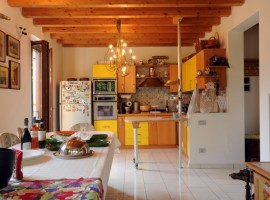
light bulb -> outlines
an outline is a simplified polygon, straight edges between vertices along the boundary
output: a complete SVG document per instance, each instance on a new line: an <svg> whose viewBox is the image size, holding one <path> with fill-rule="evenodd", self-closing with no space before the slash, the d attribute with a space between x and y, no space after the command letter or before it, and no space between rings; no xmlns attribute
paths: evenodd
<svg viewBox="0 0 270 200"><path fill-rule="evenodd" d="M129 51L130 55L132 53L132 49L130 49Z"/></svg>
<svg viewBox="0 0 270 200"><path fill-rule="evenodd" d="M111 45L110 43L109 48L112 49L113 47L112 43Z"/></svg>

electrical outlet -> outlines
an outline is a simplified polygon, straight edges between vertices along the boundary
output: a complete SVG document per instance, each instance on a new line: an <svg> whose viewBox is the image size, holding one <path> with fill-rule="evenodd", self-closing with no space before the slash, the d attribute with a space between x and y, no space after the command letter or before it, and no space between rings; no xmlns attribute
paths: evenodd
<svg viewBox="0 0 270 200"><path fill-rule="evenodd" d="M206 120L198 120L198 125L206 125Z"/></svg>
<svg viewBox="0 0 270 200"><path fill-rule="evenodd" d="M199 148L199 153L206 153L206 148Z"/></svg>

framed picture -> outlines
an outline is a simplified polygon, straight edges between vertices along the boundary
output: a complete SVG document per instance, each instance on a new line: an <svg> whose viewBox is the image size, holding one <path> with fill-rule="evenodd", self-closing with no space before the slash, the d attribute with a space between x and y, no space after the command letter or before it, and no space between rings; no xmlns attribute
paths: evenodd
<svg viewBox="0 0 270 200"><path fill-rule="evenodd" d="M6 58L6 36L4 32L0 30L0 60L1 62L5 62Z"/></svg>
<svg viewBox="0 0 270 200"><path fill-rule="evenodd" d="M20 59L20 41L9 35L7 35L7 56L14 57L12 58Z"/></svg>
<svg viewBox="0 0 270 200"><path fill-rule="evenodd" d="M10 80L10 88L13 89L20 89L20 63L10 60L9 60Z"/></svg>
<svg viewBox="0 0 270 200"><path fill-rule="evenodd" d="M8 67L0 66L0 88L9 88L9 72Z"/></svg>

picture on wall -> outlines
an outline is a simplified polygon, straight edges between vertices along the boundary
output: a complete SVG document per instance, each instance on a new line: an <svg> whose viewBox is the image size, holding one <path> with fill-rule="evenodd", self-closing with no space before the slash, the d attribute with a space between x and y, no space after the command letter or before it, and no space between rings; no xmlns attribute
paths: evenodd
<svg viewBox="0 0 270 200"><path fill-rule="evenodd" d="M6 36L4 32L0 30L0 60L1 62L5 62L6 58Z"/></svg>
<svg viewBox="0 0 270 200"><path fill-rule="evenodd" d="M7 35L7 55L14 58L19 59L20 59L20 41L9 35Z"/></svg>
<svg viewBox="0 0 270 200"><path fill-rule="evenodd" d="M0 88L9 88L9 72L8 67L0 66Z"/></svg>
<svg viewBox="0 0 270 200"><path fill-rule="evenodd" d="M10 76L10 88L13 89L20 89L20 63L10 60L9 62Z"/></svg>

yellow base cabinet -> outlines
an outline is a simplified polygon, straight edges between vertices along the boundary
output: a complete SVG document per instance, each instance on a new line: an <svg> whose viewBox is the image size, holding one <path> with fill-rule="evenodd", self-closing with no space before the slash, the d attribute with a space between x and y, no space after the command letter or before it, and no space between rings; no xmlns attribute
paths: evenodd
<svg viewBox="0 0 270 200"><path fill-rule="evenodd" d="M97 131L110 131L114 132L114 133L117 137L117 120L94 120L94 126Z"/></svg>
<svg viewBox="0 0 270 200"><path fill-rule="evenodd" d="M188 128L187 123L189 122L185 121L183 121L181 122L182 126L182 152L187 156L189 156L189 150L188 143L189 145L188 136Z"/></svg>
<svg viewBox="0 0 270 200"><path fill-rule="evenodd" d="M148 122L141 122L138 129L138 145L147 145L149 144L148 139ZM125 145L134 145L134 131L132 123L125 123Z"/></svg>
<svg viewBox="0 0 270 200"><path fill-rule="evenodd" d="M92 73L93 73L92 75L94 79L97 78L116 78L116 74L115 71L109 71L106 66L107 65L98 64L96 64L92 66Z"/></svg>

